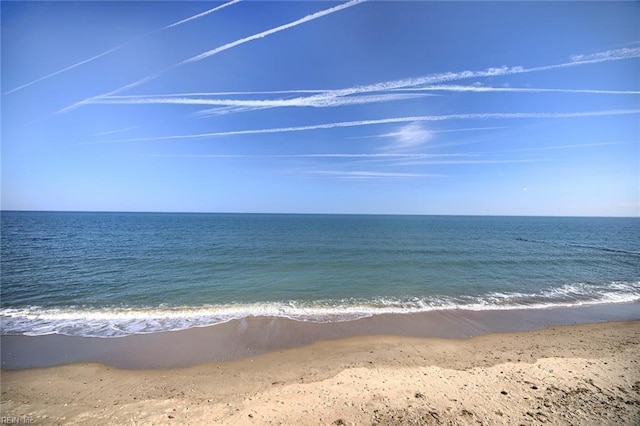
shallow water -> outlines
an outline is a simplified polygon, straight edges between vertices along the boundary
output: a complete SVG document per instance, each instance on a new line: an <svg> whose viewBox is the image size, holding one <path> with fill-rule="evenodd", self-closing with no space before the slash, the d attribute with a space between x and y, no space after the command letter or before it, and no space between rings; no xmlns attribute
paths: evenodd
<svg viewBox="0 0 640 426"><path fill-rule="evenodd" d="M2 334L58 334L106 337L171 330L222 323L233 319L257 316L286 317L304 321L323 322L343 321L383 314L455 309L486 310L633 302L640 300L640 219L630 218L570 218L415 216L196 214L2 212L1 302Z"/></svg>

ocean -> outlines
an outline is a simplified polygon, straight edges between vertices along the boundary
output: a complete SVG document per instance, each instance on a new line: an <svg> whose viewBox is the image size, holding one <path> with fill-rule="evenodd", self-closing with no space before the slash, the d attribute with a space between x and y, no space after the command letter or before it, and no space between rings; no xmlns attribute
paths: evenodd
<svg viewBox="0 0 640 426"><path fill-rule="evenodd" d="M71 336L114 337L207 326L250 317L282 317L309 322L341 322L384 314L397 314L444 310L506 310L610 304L640 302L640 218L499 217L342 215L15 212L1 212L0 331L2 335L30 335L61 334Z"/></svg>

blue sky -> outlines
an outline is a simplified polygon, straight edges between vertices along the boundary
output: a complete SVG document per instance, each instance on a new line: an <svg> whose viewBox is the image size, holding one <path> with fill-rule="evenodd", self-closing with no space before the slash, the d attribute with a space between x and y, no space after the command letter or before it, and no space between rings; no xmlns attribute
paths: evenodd
<svg viewBox="0 0 640 426"><path fill-rule="evenodd" d="M2 209L35 210L455 214L640 216L640 5L636 2L289 2L283 1L169 2L2 2Z"/></svg>

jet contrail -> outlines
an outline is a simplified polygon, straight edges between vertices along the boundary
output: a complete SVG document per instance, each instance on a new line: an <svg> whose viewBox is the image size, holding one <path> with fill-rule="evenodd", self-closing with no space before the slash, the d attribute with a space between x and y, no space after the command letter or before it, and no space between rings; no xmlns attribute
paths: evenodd
<svg viewBox="0 0 640 426"><path fill-rule="evenodd" d="M591 55L573 55L571 61L559 64L527 68L521 66L509 67L496 67L478 71L449 72L429 75L421 77L396 80L329 91L308 97L313 99L342 96L372 92L387 91L406 88L443 83L466 79L492 77L536 72L612 61L640 57L640 48L624 48L595 53Z"/></svg>
<svg viewBox="0 0 640 426"><path fill-rule="evenodd" d="M372 125L409 122L461 120L470 119L515 119L538 118L573 118L633 114L640 114L640 109L633 109L629 110L608 110L600 111L543 113L535 112L495 113L479 113L424 116L414 116L366 120L328 123L315 125L275 128L256 129L181 135L125 139L108 141L96 142L96 144L103 143L126 142L184 139L191 139L228 136L262 134L293 132Z"/></svg>
<svg viewBox="0 0 640 426"><path fill-rule="evenodd" d="M146 155L144 157L165 158L245 158L249 159L262 158L418 158L455 157L474 157L478 154L427 154L383 153L357 153L353 154L347 153L321 153L317 154L282 154L260 155L238 154L168 154Z"/></svg>
<svg viewBox="0 0 640 426"><path fill-rule="evenodd" d="M304 89L300 90L283 90L261 91L237 91L215 92L200 92L182 93L166 94L144 95L120 95L106 96L105 99L134 99L139 98L162 97L183 97L210 96L250 95L275 94L290 94L313 93L322 93L331 91L326 89L319 89L315 90L311 89Z"/></svg>
<svg viewBox="0 0 640 426"><path fill-rule="evenodd" d="M69 66L22 85L3 93L3 95L7 95L13 93L47 79L75 68L82 65L90 62L99 58L107 55L122 48L143 36L139 36L134 39L130 40L115 47L92 57Z"/></svg>
<svg viewBox="0 0 640 426"><path fill-rule="evenodd" d="M433 86L415 87L399 89L394 89L394 91L439 91L462 92L515 92L538 93L572 93L595 94L608 94L631 95L639 95L640 91L610 90L588 89L569 89L547 88L527 88L505 87L475 86L449 85L441 85L437 86Z"/></svg>
<svg viewBox="0 0 640 426"><path fill-rule="evenodd" d="M442 133L461 132L468 131L489 130L504 129L505 127L492 126L490 127L480 127L464 128L460 128L440 130L429 130L430 133ZM386 134L378 134L374 135L356 136L348 137L345 139L360 139L383 138L395 137L398 133L388 133Z"/></svg>
<svg viewBox="0 0 640 426"><path fill-rule="evenodd" d="M313 93L315 95L295 98L297 103L302 106L321 103L327 104L330 100L352 95L363 94L373 92L398 91L424 91L485 92L550 92L637 95L639 91L627 91L572 89L492 88L469 86L451 86L443 85L433 86L441 83L474 78L480 78L529 73L604 62L640 57L640 48L624 48L600 52L589 55L572 55L571 61L559 64L527 68L519 66L511 67L496 67L478 71L447 72L414 78L389 81L341 89L319 90L297 90L254 92L213 92L215 93L162 95L162 97L183 97L192 95L213 96L229 94L248 94L307 93ZM225 109L224 112L234 112L285 106L274 101L271 105L266 104L250 106L246 105L237 109ZM109 96L105 95L101 98L118 99L151 98L149 96ZM213 110L199 112L205 115L208 111L214 114L221 112Z"/></svg>
<svg viewBox="0 0 640 426"><path fill-rule="evenodd" d="M300 98L267 100L245 99L216 99L194 98L165 97L129 98L124 99L110 97L98 99L91 103L98 104L166 104L189 105L200 105L261 108L270 107L286 107L290 106L301 107L332 107L345 105L362 104L419 98L430 95L428 94L382 94L378 95L365 95L324 99L316 99ZM203 110L198 113L203 115L216 112L216 110Z"/></svg>
<svg viewBox="0 0 640 426"><path fill-rule="evenodd" d="M312 171L308 172L308 175L316 175L330 178L345 179L367 179L390 178L406 178L421 177L442 178L449 177L448 175L416 173L404 173L386 172L370 171L366 170L352 171L324 170L320 170L318 171Z"/></svg>
<svg viewBox="0 0 640 426"><path fill-rule="evenodd" d="M178 63L170 66L137 81L104 94L94 96L61 109L57 113L65 112L85 104L91 103L97 99L116 94L129 89L143 84L154 79L167 72L188 63L196 62L224 51L245 43L268 36L275 33L289 29L302 24L359 4L367 0L352 0L346 3L308 15L295 21L234 41L195 56Z"/></svg>
<svg viewBox="0 0 640 426"><path fill-rule="evenodd" d="M352 0L346 3L308 15L295 21L249 36L210 50L201 54L197 55L182 62L178 65L199 61L206 58L239 45L274 34L281 31L289 29L302 24L319 18L356 5L366 0Z"/></svg>
<svg viewBox="0 0 640 426"><path fill-rule="evenodd" d="M95 134L94 136L104 136L113 134L118 133L124 132L138 128L136 127L138 126L134 126L130 127L118 129L107 131L100 132Z"/></svg>
<svg viewBox="0 0 640 426"><path fill-rule="evenodd" d="M156 30L144 34L136 37L117 46L99 54L54 72L5 92L3 95L7 95L13 93L37 83L65 72L100 58L118 50L140 39L151 35L163 30L177 26L198 18L202 17L221 9L241 1L242 0L234 0L217 7L177 22Z"/></svg>
<svg viewBox="0 0 640 426"><path fill-rule="evenodd" d="M552 92L568 93L609 94L633 95L640 94L640 91L585 89L536 88L504 87L482 86L444 85L431 85L420 87L410 87L395 89L391 91L441 91L464 92ZM340 90L338 89L300 89L296 90L251 91L204 92L180 93L175 93L148 95L115 95L106 97L103 99L114 99L123 100L127 99L168 98L187 98L205 96L213 97L218 96L243 95L249 96L267 94L265 95L278 94L332 93L333 90Z"/></svg>
<svg viewBox="0 0 640 426"><path fill-rule="evenodd" d="M161 29L167 29L184 24L192 20L198 19L205 16L222 9L237 3L242 0L234 0L229 2L228 2L216 7L190 17L164 27Z"/></svg>

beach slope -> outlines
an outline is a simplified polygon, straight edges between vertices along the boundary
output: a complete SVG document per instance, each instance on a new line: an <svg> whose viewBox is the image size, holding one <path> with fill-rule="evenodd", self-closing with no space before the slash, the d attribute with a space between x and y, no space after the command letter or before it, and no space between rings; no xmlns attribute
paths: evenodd
<svg viewBox="0 0 640 426"><path fill-rule="evenodd" d="M168 370L136 370L116 369L99 364L79 364L2 372L2 417L37 424L176 424L283 425L380 424L640 424L640 321L552 327L538 331L486 335L465 339L447 339L371 336L321 342L304 347L273 352L247 359Z"/></svg>

